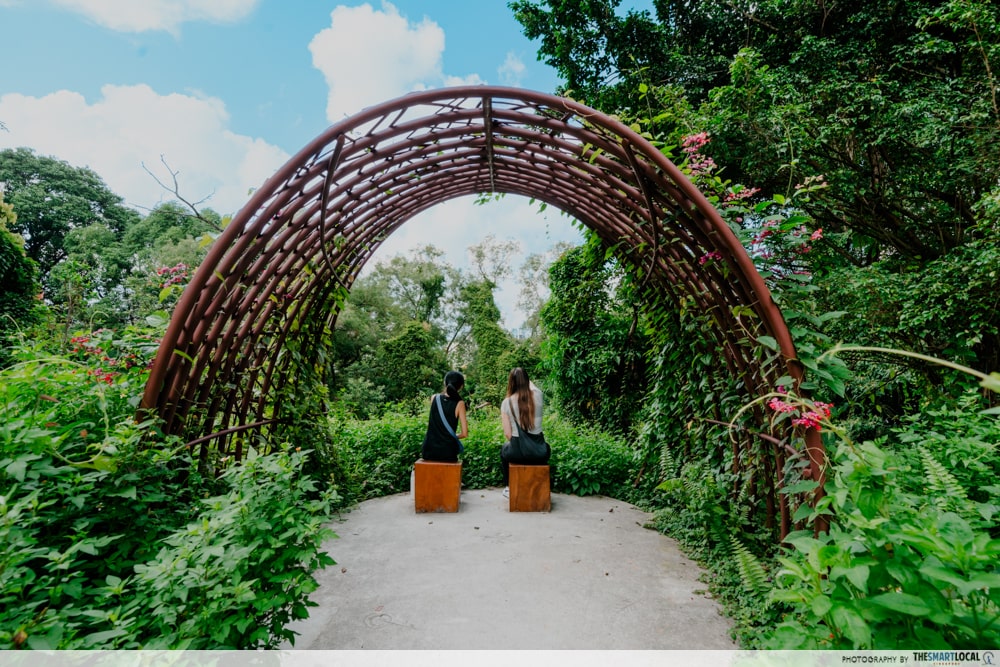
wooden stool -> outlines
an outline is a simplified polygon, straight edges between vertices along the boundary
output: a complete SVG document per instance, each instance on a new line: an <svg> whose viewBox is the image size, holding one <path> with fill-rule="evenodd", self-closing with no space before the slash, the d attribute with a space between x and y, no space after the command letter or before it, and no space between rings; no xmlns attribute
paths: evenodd
<svg viewBox="0 0 1000 667"><path fill-rule="evenodd" d="M509 469L509 512L549 512L551 508L550 487L550 465L524 465L511 463Z"/></svg>
<svg viewBox="0 0 1000 667"><path fill-rule="evenodd" d="M462 463L427 461L420 459L414 464L414 500L416 513L437 512L458 512L460 499Z"/></svg>

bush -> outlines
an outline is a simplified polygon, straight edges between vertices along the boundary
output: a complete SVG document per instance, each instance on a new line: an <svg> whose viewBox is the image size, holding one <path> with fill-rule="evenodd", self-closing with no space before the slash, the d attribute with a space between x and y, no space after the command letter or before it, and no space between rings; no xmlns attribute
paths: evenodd
<svg viewBox="0 0 1000 667"><path fill-rule="evenodd" d="M637 457L624 438L608 434L591 427L579 427L554 418L546 421L544 432L547 440L552 445L553 491L582 496L603 495L625 500L634 498L633 483L637 477L636 465Z"/></svg>
<svg viewBox="0 0 1000 667"><path fill-rule="evenodd" d="M330 532L321 527L329 518L333 492L321 493L304 472L306 453L253 458L215 479L202 479L183 444L158 435L152 425L134 423L135 387L141 387L144 364L127 364L128 354L93 354L88 348L75 351L81 360L39 356L35 350L17 350L18 363L0 372L0 648L71 649L145 648L271 648L292 635L285 627L290 620L304 617L309 593L316 588L310 572L330 561L318 548ZM105 348L118 337L88 336Z"/></svg>
<svg viewBox="0 0 1000 667"><path fill-rule="evenodd" d="M782 566L772 598L792 606L790 612L765 643L766 648L799 649L939 649L997 645L1000 637L1000 540L991 537L1000 488L992 487L992 503L971 502L953 475L927 455L920 472L901 464L900 457L868 441L856 447L844 442L829 448L833 464L826 487L827 494L818 506L817 513L831 513L830 531L816 536L811 529L790 534L786 541L792 548L779 559ZM903 479L916 473L928 482L917 494L906 490L914 481Z"/></svg>

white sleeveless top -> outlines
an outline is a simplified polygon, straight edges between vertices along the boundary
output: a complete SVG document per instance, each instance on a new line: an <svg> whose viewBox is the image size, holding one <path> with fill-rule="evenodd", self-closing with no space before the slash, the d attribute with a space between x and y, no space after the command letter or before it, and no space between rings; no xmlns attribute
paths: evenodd
<svg viewBox="0 0 1000 667"><path fill-rule="evenodd" d="M527 430L532 433L542 433L543 401L543 393L532 382L530 385L534 406L534 419L533 427ZM515 415L519 414L519 410L514 409L512 397L505 397L501 404L501 412L507 415L510 423L512 436L519 435L519 418Z"/></svg>

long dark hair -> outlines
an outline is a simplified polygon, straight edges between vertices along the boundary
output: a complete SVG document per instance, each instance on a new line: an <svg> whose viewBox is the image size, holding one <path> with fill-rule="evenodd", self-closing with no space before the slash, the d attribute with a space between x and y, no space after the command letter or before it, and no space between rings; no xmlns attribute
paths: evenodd
<svg viewBox="0 0 1000 667"><path fill-rule="evenodd" d="M453 370L446 373L444 378L445 390L445 395L449 398L456 401L462 400L459 392L463 387L465 382L463 374L458 371Z"/></svg>
<svg viewBox="0 0 1000 667"><path fill-rule="evenodd" d="M520 367L516 367L509 372L507 396L513 398L512 402L517 404L518 424L525 430L531 430L534 424L534 403L530 386L530 380L525 370Z"/></svg>

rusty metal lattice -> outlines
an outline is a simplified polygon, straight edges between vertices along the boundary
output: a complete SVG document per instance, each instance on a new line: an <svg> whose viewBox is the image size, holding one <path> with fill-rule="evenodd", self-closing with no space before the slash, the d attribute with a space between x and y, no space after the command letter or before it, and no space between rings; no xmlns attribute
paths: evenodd
<svg viewBox="0 0 1000 667"><path fill-rule="evenodd" d="M626 248L645 270L648 287L712 315L716 342L727 371L742 376L749 397L767 392L779 375L802 377L789 331L765 284L742 245L702 194L652 145L621 122L575 102L547 94L501 87L477 86L419 92L375 106L330 127L262 185L222 234L182 295L156 357L142 403L163 418L166 431L205 441L216 435L216 447L226 450L229 434L280 419L283 407L273 398L274 388L293 381L290 346L307 359L320 348L323 327L332 328L342 299L363 267L389 235L421 211L455 197L493 192L528 196L569 213L611 244ZM775 338L783 358L764 366L745 344L746 331ZM814 476L819 479L822 450L816 433L807 434ZM782 470L784 449L775 445L771 476ZM716 251L724 260L699 265L698 258Z"/></svg>

